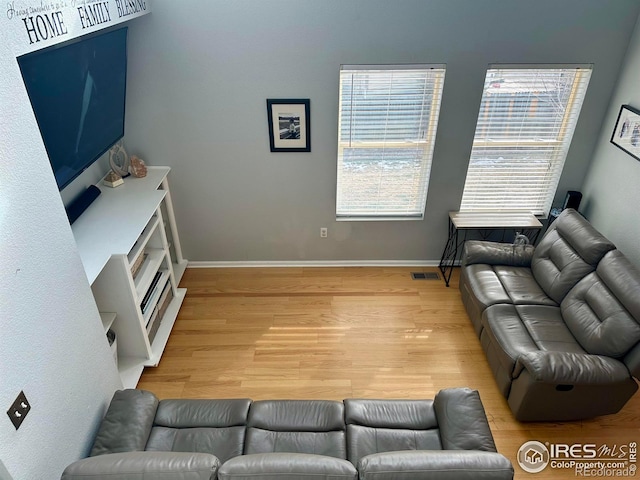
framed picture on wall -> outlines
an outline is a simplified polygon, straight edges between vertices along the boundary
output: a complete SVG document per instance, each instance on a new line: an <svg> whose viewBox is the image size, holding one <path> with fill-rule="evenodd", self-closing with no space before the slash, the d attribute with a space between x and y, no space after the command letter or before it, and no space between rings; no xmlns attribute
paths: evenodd
<svg viewBox="0 0 640 480"><path fill-rule="evenodd" d="M310 152L310 99L267 99L268 126L271 152Z"/></svg>
<svg viewBox="0 0 640 480"><path fill-rule="evenodd" d="M628 105L622 105L618 117L610 142L636 159L640 161L640 111Z"/></svg>

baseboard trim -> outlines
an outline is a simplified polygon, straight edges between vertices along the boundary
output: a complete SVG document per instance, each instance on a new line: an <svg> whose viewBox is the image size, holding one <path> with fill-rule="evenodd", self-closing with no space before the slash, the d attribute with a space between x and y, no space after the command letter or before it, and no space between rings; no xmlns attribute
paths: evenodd
<svg viewBox="0 0 640 480"><path fill-rule="evenodd" d="M416 261L402 260L373 260L351 261L319 261L310 260L308 261L190 261L187 268L270 268L303 267L438 267L440 261L428 260L420 260Z"/></svg>

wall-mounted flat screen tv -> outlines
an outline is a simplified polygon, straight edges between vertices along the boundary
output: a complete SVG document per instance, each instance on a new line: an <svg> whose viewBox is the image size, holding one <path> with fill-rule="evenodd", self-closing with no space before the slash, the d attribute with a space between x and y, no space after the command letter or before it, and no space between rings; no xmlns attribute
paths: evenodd
<svg viewBox="0 0 640 480"><path fill-rule="evenodd" d="M18 57L18 61L23 78L59 190L66 186L124 136L127 56L127 27L84 37Z"/></svg>

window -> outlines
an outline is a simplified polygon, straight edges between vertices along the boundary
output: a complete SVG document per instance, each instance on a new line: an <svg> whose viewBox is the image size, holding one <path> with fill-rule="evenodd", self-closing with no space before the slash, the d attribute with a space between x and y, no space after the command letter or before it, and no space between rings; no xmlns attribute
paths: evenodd
<svg viewBox="0 0 640 480"><path fill-rule="evenodd" d="M526 210L540 216L546 215L550 209L577 121L591 74L591 67L550 68L491 66L487 73L460 211L515 210Z"/></svg>
<svg viewBox="0 0 640 480"><path fill-rule="evenodd" d="M416 66L342 66L340 74L339 129L336 215L338 219L421 219L424 214L431 163L445 72L443 65L420 65Z"/></svg>

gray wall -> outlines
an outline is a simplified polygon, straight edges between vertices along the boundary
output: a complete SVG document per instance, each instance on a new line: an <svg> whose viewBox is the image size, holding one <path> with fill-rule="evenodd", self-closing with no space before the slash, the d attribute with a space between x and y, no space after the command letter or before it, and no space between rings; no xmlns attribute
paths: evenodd
<svg viewBox="0 0 640 480"><path fill-rule="evenodd" d="M126 145L150 164L174 167L170 178L185 257L193 261L238 261L357 260L438 261L446 238L448 211L459 208L486 68L489 63L594 63L594 72L558 192L560 200L566 190L581 187L640 7L636 0L538 0L534 1L512 0L300 0L190 1L174 2L160 0L153 3L153 14L137 22L131 30ZM338 83L339 64L361 64L447 63L447 73L424 221L388 222L335 222ZM265 98L311 98L312 153L269 153ZM318 228L329 227L329 238L321 240Z"/></svg>
<svg viewBox="0 0 640 480"><path fill-rule="evenodd" d="M624 69L620 77L619 82L604 121L591 168L585 182L581 210L603 234L609 238L633 261L636 266L640 267L640 208L640 162L611 144L610 140L621 105L627 104L640 109L640 90L637 85L640 74L640 26L637 26L628 51Z"/></svg>

